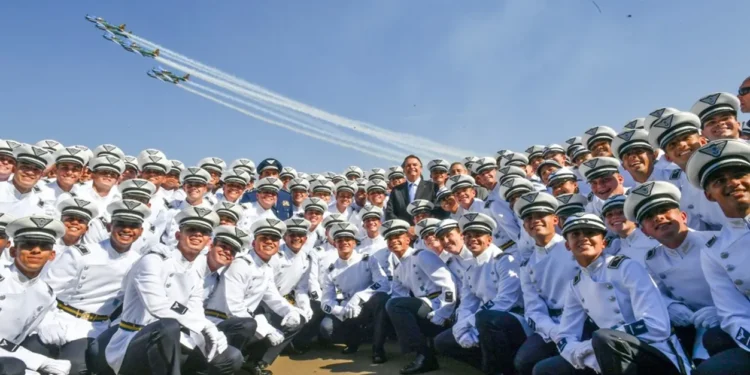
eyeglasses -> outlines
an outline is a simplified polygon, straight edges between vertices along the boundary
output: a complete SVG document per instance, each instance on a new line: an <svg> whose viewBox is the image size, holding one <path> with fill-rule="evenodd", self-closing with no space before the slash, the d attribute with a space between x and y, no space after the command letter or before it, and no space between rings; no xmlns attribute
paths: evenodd
<svg viewBox="0 0 750 375"><path fill-rule="evenodd" d="M749 93L750 93L750 86L746 86L748 87L743 87L739 88L738 92L738 96L743 96Z"/></svg>

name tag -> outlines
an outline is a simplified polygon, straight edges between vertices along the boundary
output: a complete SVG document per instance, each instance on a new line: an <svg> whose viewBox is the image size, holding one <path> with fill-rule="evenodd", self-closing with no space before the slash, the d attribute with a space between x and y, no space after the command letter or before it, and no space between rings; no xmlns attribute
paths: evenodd
<svg viewBox="0 0 750 375"><path fill-rule="evenodd" d="M480 307L484 310L487 310L494 306L494 302L490 300L491 301L489 301Z"/></svg>
<svg viewBox="0 0 750 375"><path fill-rule="evenodd" d="M181 315L184 315L188 310L188 308L180 303L178 302L174 302L170 309L175 312L176 312Z"/></svg>
<svg viewBox="0 0 750 375"><path fill-rule="evenodd" d="M562 353L567 344L567 340L566 338L562 338L557 344L557 348L560 353Z"/></svg>
<svg viewBox="0 0 750 375"><path fill-rule="evenodd" d="M445 293L445 301L449 303L455 302L454 301L454 297L453 292L449 291Z"/></svg>
<svg viewBox="0 0 750 375"><path fill-rule="evenodd" d="M3 340L0 340L0 348L10 352L14 352L18 349L20 345L11 343L11 342L5 339L1 339Z"/></svg>
<svg viewBox="0 0 750 375"><path fill-rule="evenodd" d="M631 335L636 336L643 334L648 332L648 329L644 321L645 320L640 320L633 323L624 326L625 332L626 332Z"/></svg>

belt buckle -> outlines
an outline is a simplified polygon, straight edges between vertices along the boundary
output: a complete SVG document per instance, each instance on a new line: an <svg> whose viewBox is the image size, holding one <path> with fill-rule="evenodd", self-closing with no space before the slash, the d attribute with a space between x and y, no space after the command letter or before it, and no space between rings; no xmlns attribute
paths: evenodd
<svg viewBox="0 0 750 375"><path fill-rule="evenodd" d="M89 320L91 319L91 314L87 312L81 313L79 311L78 317L84 320L90 321Z"/></svg>

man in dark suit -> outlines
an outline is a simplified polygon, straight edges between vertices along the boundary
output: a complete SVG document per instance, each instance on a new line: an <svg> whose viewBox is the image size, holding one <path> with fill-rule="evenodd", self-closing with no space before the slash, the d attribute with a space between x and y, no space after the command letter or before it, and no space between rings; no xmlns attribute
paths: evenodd
<svg viewBox="0 0 750 375"><path fill-rule="evenodd" d="M407 207L412 200L421 199L425 199L435 204L437 186L431 181L422 179L422 162L416 155L409 155L403 161L402 166L406 178L406 182L393 188L390 194L385 210L386 220L400 219L412 223L412 217L407 212Z"/></svg>

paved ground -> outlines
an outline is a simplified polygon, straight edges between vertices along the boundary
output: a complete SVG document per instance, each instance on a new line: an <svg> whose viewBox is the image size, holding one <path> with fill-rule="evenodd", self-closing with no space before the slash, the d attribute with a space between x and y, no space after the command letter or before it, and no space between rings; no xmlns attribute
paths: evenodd
<svg viewBox="0 0 750 375"><path fill-rule="evenodd" d="M317 347L304 355L291 358L285 355L277 359L269 369L276 375L293 374L355 374L359 375L382 374L398 374L399 370L406 365L413 359L413 355L401 355L398 351L398 346L394 343L388 343L386 347L389 361L384 364L378 365L371 364L371 352L367 346L363 345L358 353L352 356L339 353L343 346L332 348L321 348ZM429 373L436 375L458 374L465 375L477 375L482 373L473 368L448 358L440 358L440 370Z"/></svg>

